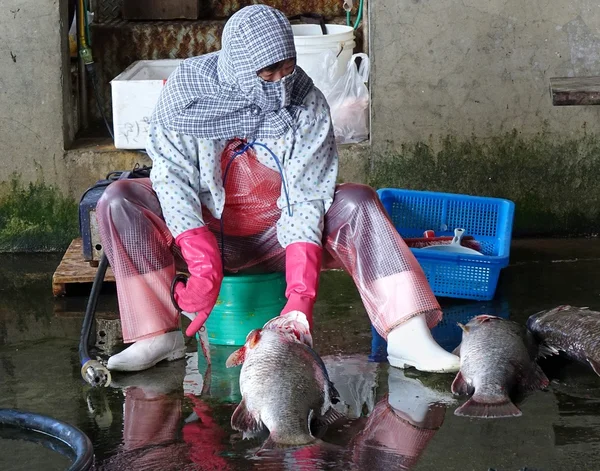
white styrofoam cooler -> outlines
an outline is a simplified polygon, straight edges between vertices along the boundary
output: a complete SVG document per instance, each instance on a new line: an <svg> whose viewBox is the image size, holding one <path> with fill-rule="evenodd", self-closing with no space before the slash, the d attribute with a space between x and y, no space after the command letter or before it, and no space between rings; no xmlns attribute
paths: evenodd
<svg viewBox="0 0 600 471"><path fill-rule="evenodd" d="M148 130L148 123L165 82L171 74L182 61L181 59L168 59L164 60L142 60L134 62L124 71L111 81L114 137L114 144L117 149L145 149Z"/></svg>

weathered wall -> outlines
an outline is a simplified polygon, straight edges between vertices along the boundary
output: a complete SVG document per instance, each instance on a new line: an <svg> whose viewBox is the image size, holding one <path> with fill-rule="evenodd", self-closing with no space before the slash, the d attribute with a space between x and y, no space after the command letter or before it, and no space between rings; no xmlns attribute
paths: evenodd
<svg viewBox="0 0 600 471"><path fill-rule="evenodd" d="M525 2L518 0L463 1L447 0L370 0L371 53L373 60L372 86L373 102L373 119L372 140L376 150L385 149L389 145L396 148L406 141L424 140L441 135L490 137L514 129L527 134L537 133L544 127L563 136L580 135L584 128L597 130L600 107L552 107L549 91L549 79L553 76L600 75L600 36L596 33L600 27L600 5L590 0L557 1L535 0Z"/></svg>
<svg viewBox="0 0 600 471"><path fill-rule="evenodd" d="M599 106L553 107L549 90L550 77L600 75L599 47L600 5L589 0L563 2L504 0L479 1L371 0L370 5L370 40L372 63L372 158L369 182L373 185L502 197L516 202L514 234L590 234L600 232L600 186L596 183L600 160Z"/></svg>
<svg viewBox="0 0 600 471"><path fill-rule="evenodd" d="M1 0L0 5L0 251L58 250L67 245L77 231L77 218L76 203L62 195L68 189L70 180L64 157L64 142L69 142L73 135L72 114L63 112L71 108L71 93L67 41L64 25L67 17L67 0Z"/></svg>
<svg viewBox="0 0 600 471"><path fill-rule="evenodd" d="M600 185L595 184L600 165L600 135L597 123L600 107L552 107L548 84L551 76L600 75L600 7L589 0L567 2L492 0L487 2L442 0L369 0L369 47L371 56L372 126L371 146L360 145L342 149L341 181L364 181L376 186L391 186L498 196L512 199L517 205L515 233L600 233ZM64 142L71 142L73 131L71 107L71 93L67 39L61 19L66 19L66 0L1 0L0 7L0 198L15 172L23 183L39 180L55 186L76 200L84 189L109 170L127 168L132 162L146 160L137 155L92 149L64 151ZM11 234L29 225L12 210ZM0 226L6 223L0 213Z"/></svg>
<svg viewBox="0 0 600 471"><path fill-rule="evenodd" d="M48 183L67 184L63 163L63 139L70 134L70 116L63 114L64 104L63 89L69 76L64 67L67 63L66 37L63 33L62 18L67 18L66 3L55 0L1 0L0 9L0 182L7 182L16 171L24 181L34 181L42 178Z"/></svg>

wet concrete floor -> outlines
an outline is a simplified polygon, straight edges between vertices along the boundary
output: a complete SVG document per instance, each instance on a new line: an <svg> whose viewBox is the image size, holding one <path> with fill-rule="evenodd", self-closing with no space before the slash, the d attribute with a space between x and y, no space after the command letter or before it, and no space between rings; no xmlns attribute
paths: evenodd
<svg viewBox="0 0 600 471"><path fill-rule="evenodd" d="M452 412L464 399L453 398L449 393L453 375L425 374L410 370L402 371L367 360L371 350L371 333L366 314L350 278L341 272L324 273L317 307L315 342L344 401L338 406L349 418L331 427L323 438L328 444L299 449L273 450L256 456L260 440L244 440L228 426L231 415L240 397L237 381L240 369L225 369L222 364L233 347L211 347L215 366L209 388L203 378L205 362L197 357L195 341L189 341L187 359L158 366L144 373L115 376L111 388L93 391L80 380L77 345L87 290L58 300L52 297L50 283L61 255L47 255L0 255L0 407L16 408L49 415L78 426L93 440L97 470L320 470L485 470L600 470L600 379L588 368L559 359L547 360L542 364L552 381L548 390L534 393L520 406L524 416L515 419L479 420L456 417ZM600 310L600 239L573 239L569 240L520 240L513 243L510 266L503 271L494 302L480 302L440 299L447 317L434 333L447 349L458 342L460 332L454 323L485 312L524 322L531 313L566 303ZM0 470L66 469L69 460L36 444L1 433L0 437ZM100 300L99 314L108 317L117 310L114 291L108 288Z"/></svg>

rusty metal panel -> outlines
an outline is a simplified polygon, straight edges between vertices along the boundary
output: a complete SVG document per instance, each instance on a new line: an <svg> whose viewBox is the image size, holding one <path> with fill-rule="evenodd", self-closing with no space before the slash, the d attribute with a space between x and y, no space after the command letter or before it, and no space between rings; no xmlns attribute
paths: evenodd
<svg viewBox="0 0 600 471"><path fill-rule="evenodd" d="M91 25L94 58L96 63L99 91L108 119L112 120L110 81L136 60L149 60L191 57L218 50L221 46L221 36L225 21L143 21L137 22L121 20L113 20L108 22ZM96 121L101 120L91 86L88 94L90 118ZM363 26L355 31L356 52L363 51ZM328 23L345 24L345 17L331 18Z"/></svg>
<svg viewBox="0 0 600 471"><path fill-rule="evenodd" d="M227 18L240 9L246 6L256 4L266 4L278 9L284 13L289 17L301 14L310 13L316 13L328 18L345 15L342 0L268 0L264 1L252 0L208 0L203 13L213 19L222 19ZM355 10L358 2L355 2Z"/></svg>
<svg viewBox="0 0 600 471"><path fill-rule="evenodd" d="M345 13L342 0L267 0L263 1L257 0L200 0L198 18L203 19L226 19L243 7L254 4L266 4L278 9L285 13L289 17L309 13L316 13L328 18L346 15ZM101 23L108 22L113 20L122 18L124 0L96 0L95 13L96 14L95 21ZM355 2L353 14L356 13L358 2Z"/></svg>
<svg viewBox="0 0 600 471"><path fill-rule="evenodd" d="M96 0L94 3L94 21L101 23L111 21L116 19L121 18L121 14L124 0Z"/></svg>
<svg viewBox="0 0 600 471"><path fill-rule="evenodd" d="M123 15L123 19L142 20L158 20L187 19L196 20L199 16L199 0L124 0Z"/></svg>
<svg viewBox="0 0 600 471"><path fill-rule="evenodd" d="M114 20L108 23L91 25L91 31L93 42L93 51L101 97L107 117L112 120L110 81L136 60L146 60L187 58L218 50L221 46L220 39L225 22L219 21L171 21L149 22L132 22L121 20ZM100 117L92 91L89 86L89 114L98 121Z"/></svg>

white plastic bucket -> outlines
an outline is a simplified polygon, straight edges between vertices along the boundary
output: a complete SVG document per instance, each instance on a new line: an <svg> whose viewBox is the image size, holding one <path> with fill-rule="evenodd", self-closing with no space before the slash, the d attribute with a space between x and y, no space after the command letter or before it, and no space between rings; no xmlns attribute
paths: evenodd
<svg viewBox="0 0 600 471"><path fill-rule="evenodd" d="M352 57L355 44L353 27L349 26L333 24L326 24L328 34L323 35L320 25L314 24L302 24L300 25L292 25L297 56L297 64L315 81L315 85L319 88L320 72L322 68L323 53L327 51L332 51L337 57L337 69L334 75L334 80L340 77L345 73L348 63Z"/></svg>

